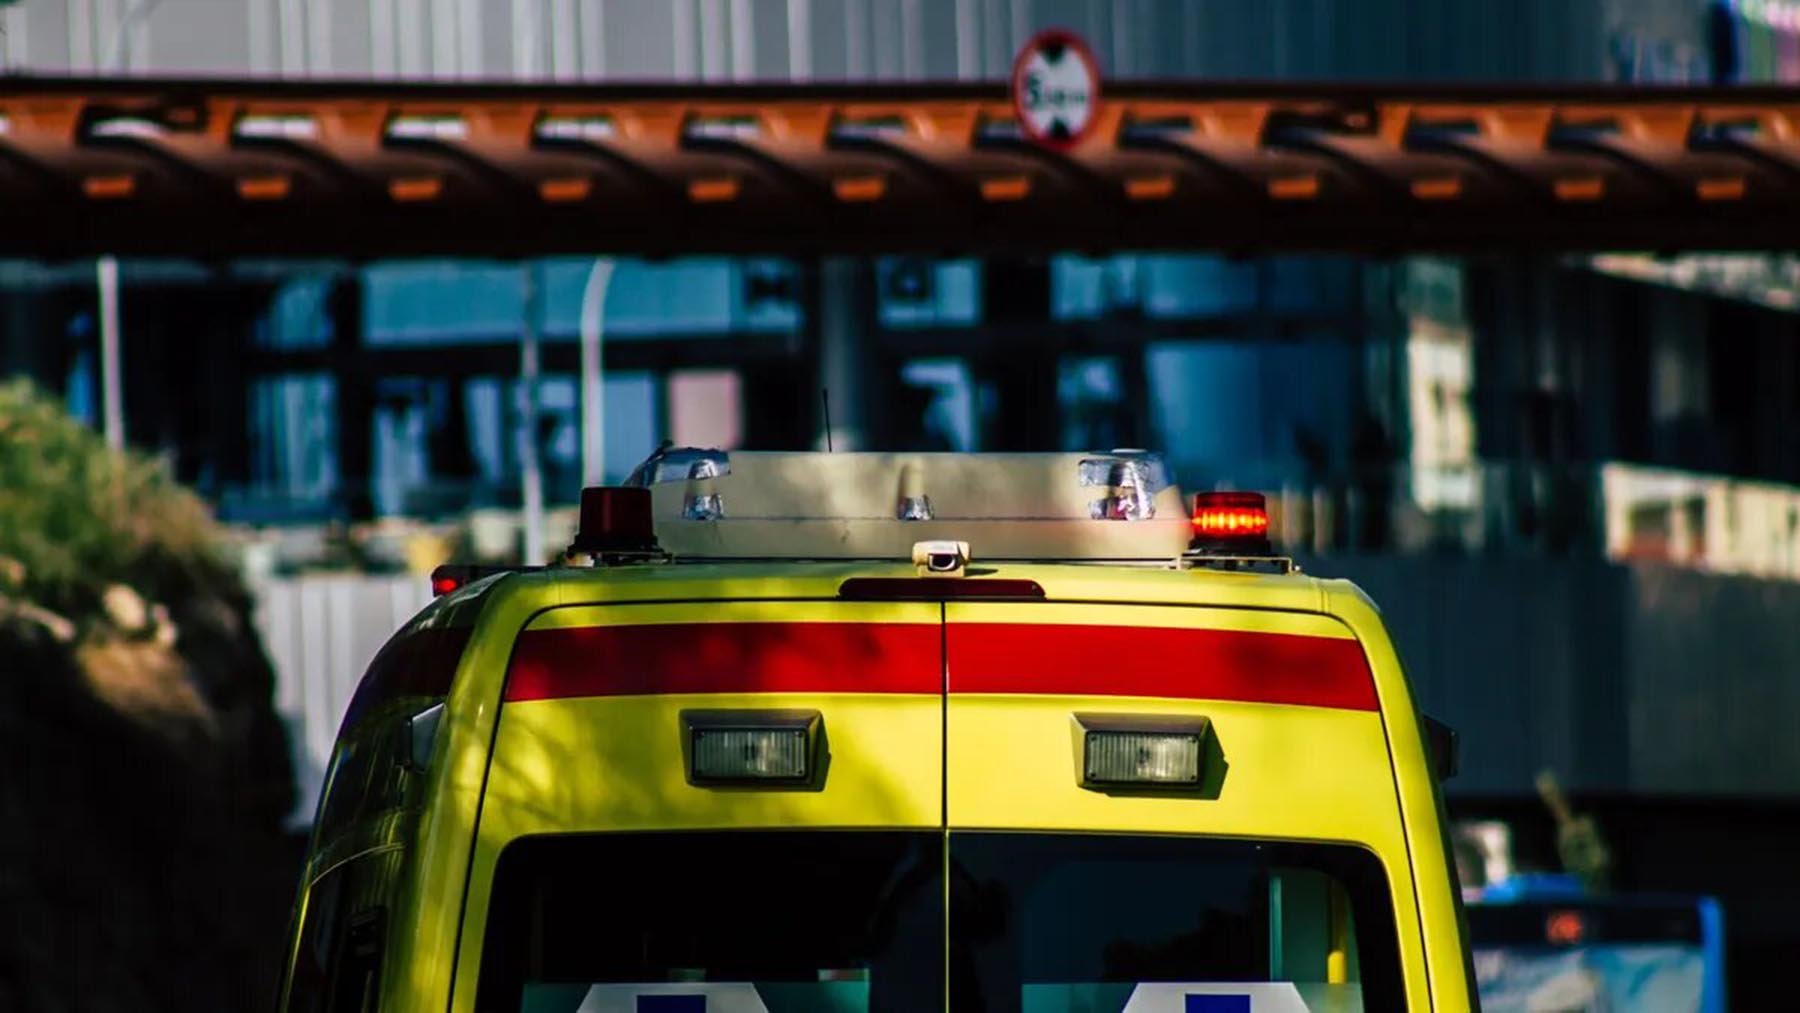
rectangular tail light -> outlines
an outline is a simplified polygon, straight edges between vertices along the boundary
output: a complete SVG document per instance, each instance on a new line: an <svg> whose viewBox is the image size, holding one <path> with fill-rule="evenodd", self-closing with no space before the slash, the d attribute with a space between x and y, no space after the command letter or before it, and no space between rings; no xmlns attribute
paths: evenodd
<svg viewBox="0 0 1800 1013"><path fill-rule="evenodd" d="M1133 787L1179 789L1200 787L1205 773L1205 756L1210 724L1207 718L1112 715L1076 715L1082 734L1081 785L1098 789Z"/></svg>
<svg viewBox="0 0 1800 1013"><path fill-rule="evenodd" d="M809 786L816 780L819 731L822 723L819 712L811 710L740 710L736 711L683 711L682 716L689 782L696 785Z"/></svg>

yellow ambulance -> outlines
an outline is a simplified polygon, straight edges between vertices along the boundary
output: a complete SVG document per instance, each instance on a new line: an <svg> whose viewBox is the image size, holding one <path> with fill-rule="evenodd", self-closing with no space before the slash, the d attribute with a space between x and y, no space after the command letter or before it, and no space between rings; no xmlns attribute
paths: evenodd
<svg viewBox="0 0 1800 1013"><path fill-rule="evenodd" d="M384 647L358 689L335 746L304 872L282 997L285 1012L744 1013L907 1011L1274 1013L1472 1009L1476 1003L1438 787L1450 753L1419 713L1375 606L1350 583L1305 575L1270 549L1268 512L1255 493L1204 493L1186 500L1155 454L785 454L663 449L620 486L585 490L579 529L563 565L487 575L437 574L438 598Z"/></svg>

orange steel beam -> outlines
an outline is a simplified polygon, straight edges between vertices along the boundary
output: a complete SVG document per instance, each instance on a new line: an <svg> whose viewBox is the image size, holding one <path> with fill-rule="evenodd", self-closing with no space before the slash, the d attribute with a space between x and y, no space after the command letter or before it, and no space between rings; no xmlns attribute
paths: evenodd
<svg viewBox="0 0 1800 1013"><path fill-rule="evenodd" d="M254 255L339 256L749 252L1016 251L1143 249L1297 250L1793 248L1800 229L1800 90L1378 86L1118 82L1109 86L1098 130L1070 153L1047 152L1022 140L999 85L675 86L547 86L0 78L0 254L51 257L112 253L201 257Z"/></svg>

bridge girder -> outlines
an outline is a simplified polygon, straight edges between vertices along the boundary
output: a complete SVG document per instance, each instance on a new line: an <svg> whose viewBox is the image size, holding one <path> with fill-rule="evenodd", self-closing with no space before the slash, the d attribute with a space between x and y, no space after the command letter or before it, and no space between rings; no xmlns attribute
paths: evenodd
<svg viewBox="0 0 1800 1013"><path fill-rule="evenodd" d="M1415 250L1790 249L1800 233L1800 89L1501 88L1131 82L1111 86L1092 137L1067 154L1042 150L1021 139L1000 85L599 86L11 78L0 80L0 253L51 258L102 253L196 257L445 255L921 252L1153 249L1411 251Z"/></svg>

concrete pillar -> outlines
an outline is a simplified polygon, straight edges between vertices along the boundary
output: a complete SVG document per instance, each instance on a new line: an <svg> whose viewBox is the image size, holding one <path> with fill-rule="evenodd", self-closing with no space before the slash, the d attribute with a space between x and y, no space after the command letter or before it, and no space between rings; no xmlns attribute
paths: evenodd
<svg viewBox="0 0 1800 1013"><path fill-rule="evenodd" d="M543 478L539 450L540 333L542 314L542 285L537 262L528 262L520 268L524 293L520 340L520 371L517 391L518 446L521 480L523 545L523 561L527 566L545 563Z"/></svg>
<svg viewBox="0 0 1800 1013"><path fill-rule="evenodd" d="M337 415L336 442L339 494L350 520L368 520L375 513L372 492L374 392L375 382L363 357L363 274L353 267L338 278L330 300L333 345L332 356Z"/></svg>
<svg viewBox="0 0 1800 1013"><path fill-rule="evenodd" d="M819 262L813 312L818 339L820 384L829 396L830 448L839 451L870 449L871 425L877 414L870 403L875 392L871 376L873 328L875 312L872 265L862 258L830 257ZM816 441L816 449L827 449L826 430L823 418Z"/></svg>
<svg viewBox="0 0 1800 1013"><path fill-rule="evenodd" d="M99 331L102 401L102 429L107 446L115 450L122 449L125 442L123 396L122 345L119 304L120 300L119 267L117 259L111 256L102 256L96 263L99 310Z"/></svg>

